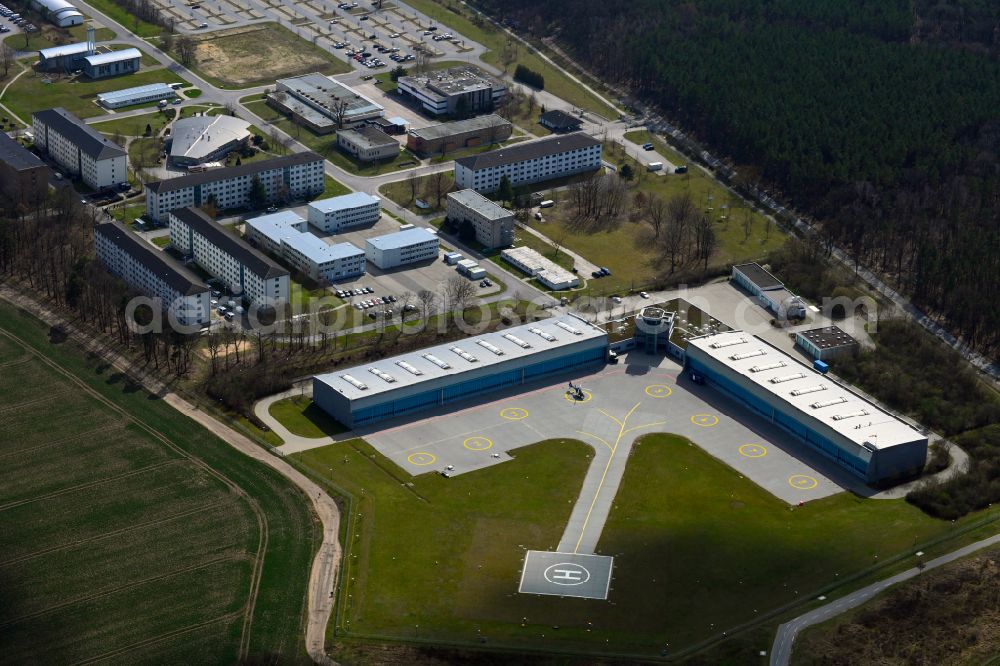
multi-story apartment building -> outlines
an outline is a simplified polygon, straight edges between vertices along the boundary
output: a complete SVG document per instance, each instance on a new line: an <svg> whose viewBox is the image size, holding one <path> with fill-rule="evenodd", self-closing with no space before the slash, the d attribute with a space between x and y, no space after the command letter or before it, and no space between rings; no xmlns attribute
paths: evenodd
<svg viewBox="0 0 1000 666"><path fill-rule="evenodd" d="M98 260L108 271L147 296L159 299L163 309L179 324L186 326L206 326L210 320L210 288L187 269L180 265L117 222L106 222L96 226L94 230L95 247Z"/></svg>
<svg viewBox="0 0 1000 666"><path fill-rule="evenodd" d="M314 201L308 205L308 219L309 223L326 233L336 233L343 229L377 222L380 217L380 199L362 192L355 192L350 194Z"/></svg>
<svg viewBox="0 0 1000 666"><path fill-rule="evenodd" d="M512 244L514 239L514 213L491 201L471 188L447 194L447 217L450 222L460 225L466 222L473 224L476 235L476 240L486 248L506 247Z"/></svg>
<svg viewBox="0 0 1000 666"><path fill-rule="evenodd" d="M241 296L249 304L274 305L279 301L289 301L289 271L249 245L242 239L211 220L202 210L186 207L172 210L167 214L169 225L171 243L177 250L192 257L197 264L214 277L222 281L233 293Z"/></svg>
<svg viewBox="0 0 1000 666"><path fill-rule="evenodd" d="M61 107L35 112L32 117L35 146L46 154L68 174L81 179L84 184L96 190L115 187L128 182L127 165L127 154L121 147L91 128L78 118Z"/></svg>
<svg viewBox="0 0 1000 666"><path fill-rule="evenodd" d="M602 144L597 139L580 132L559 136L554 136L455 160L455 186L464 189L472 188L481 193L492 192L498 188L502 177L507 176L514 187L594 170L601 166Z"/></svg>
<svg viewBox="0 0 1000 666"><path fill-rule="evenodd" d="M49 168L34 154L9 137L5 132L0 132L0 207L7 204L31 206L44 201L48 193Z"/></svg>
<svg viewBox="0 0 1000 666"><path fill-rule="evenodd" d="M305 152L277 158L221 169L216 169L165 180L151 182L146 185L146 216L153 221L159 223L165 220L168 212L174 209L191 206L203 206L212 198L217 209L221 210L249 205L251 188L255 177L259 179L265 189L267 202L299 200L321 193L325 187L323 157L313 152Z"/></svg>
<svg viewBox="0 0 1000 666"><path fill-rule="evenodd" d="M283 258L295 269L315 280L334 282L362 275L365 271L365 253L350 243L328 244L308 231L307 221L291 211L283 211L278 213L245 220L245 237L257 246Z"/></svg>
<svg viewBox="0 0 1000 666"><path fill-rule="evenodd" d="M437 235L422 227L415 227L401 231L366 239L366 259L379 268L385 270L408 264L437 259L439 251L439 239Z"/></svg>

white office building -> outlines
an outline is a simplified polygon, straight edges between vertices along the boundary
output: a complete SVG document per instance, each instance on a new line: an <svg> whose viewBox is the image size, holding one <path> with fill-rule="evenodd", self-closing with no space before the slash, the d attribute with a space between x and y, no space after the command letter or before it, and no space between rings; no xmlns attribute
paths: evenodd
<svg viewBox="0 0 1000 666"><path fill-rule="evenodd" d="M535 278L550 290L561 290L574 288L580 285L580 281L578 276L548 259L534 249L526 247L517 247L501 251L501 258L525 273Z"/></svg>
<svg viewBox="0 0 1000 666"><path fill-rule="evenodd" d="M322 192L325 187L323 157L313 152L302 152L283 157L221 169L216 169L146 184L146 216L154 222L163 222L170 210L190 206L201 207L212 197L218 210L249 206L249 196L254 177L258 178L266 190L266 198L269 203L304 199Z"/></svg>
<svg viewBox="0 0 1000 666"><path fill-rule="evenodd" d="M117 222L108 222L97 225L93 231L97 258L110 273L120 278L133 288L152 298L160 299L163 310L173 316L180 325L207 325L210 319L210 288L187 269L173 261L166 255Z"/></svg>
<svg viewBox="0 0 1000 666"><path fill-rule="evenodd" d="M126 152L119 146L88 126L83 121L61 108L54 108L33 113L32 120L35 146L46 154L68 174L74 177L79 177L84 184L96 190L115 187L128 181Z"/></svg>
<svg viewBox="0 0 1000 666"><path fill-rule="evenodd" d="M251 140L252 134L249 130L250 124L238 118L225 115L208 116L207 115L178 119L173 124L171 131L169 158L174 165L193 165L222 159L231 152L239 150Z"/></svg>
<svg viewBox="0 0 1000 666"><path fill-rule="evenodd" d="M462 189L474 189L481 193L497 191L502 176L508 176L513 187L595 170L601 166L602 145L600 141L584 133L578 132L569 134L553 136L455 160L455 186Z"/></svg>
<svg viewBox="0 0 1000 666"><path fill-rule="evenodd" d="M364 275L366 263L364 251L347 242L331 245L309 232L307 221L290 210L246 220L244 236L259 247L283 258L296 270L318 281L334 282Z"/></svg>
<svg viewBox="0 0 1000 666"><path fill-rule="evenodd" d="M467 222L474 226L477 241L486 248L509 247L513 242L515 225L513 212L495 203L472 189L465 189L447 194L447 217L450 222L461 225Z"/></svg>
<svg viewBox="0 0 1000 666"><path fill-rule="evenodd" d="M458 67L423 74L400 76L397 83L400 93L416 100L427 113L435 116L457 114L477 114L491 111L503 100L507 93L506 84L474 65L463 65Z"/></svg>
<svg viewBox="0 0 1000 666"><path fill-rule="evenodd" d="M422 227L415 227L397 232L366 239L366 259L379 268L385 270L408 264L437 259L439 251L439 239L437 235Z"/></svg>
<svg viewBox="0 0 1000 666"><path fill-rule="evenodd" d="M325 233L335 233L347 228L376 223L380 217L380 199L362 192L355 192L350 194L314 201L308 205L308 222Z"/></svg>
<svg viewBox="0 0 1000 666"><path fill-rule="evenodd" d="M198 265L214 277L220 280L235 294L241 295L246 303L272 306L278 301L289 301L289 271L249 245L242 239L211 220L202 210L187 207L171 210L168 214L171 244L179 251L191 256Z"/></svg>

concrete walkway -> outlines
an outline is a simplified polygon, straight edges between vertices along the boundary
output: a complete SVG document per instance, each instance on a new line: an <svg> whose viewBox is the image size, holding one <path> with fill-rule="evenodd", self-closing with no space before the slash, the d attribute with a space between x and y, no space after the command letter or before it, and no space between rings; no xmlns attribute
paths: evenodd
<svg viewBox="0 0 1000 666"><path fill-rule="evenodd" d="M790 661L794 641L799 632L808 627L822 622L863 604L893 585L914 578L922 572L947 564L984 548L1000 543L999 534L966 546L948 554L929 561L922 567L915 567L855 591L837 600L813 610L779 626L772 648L770 660L771 666L786 666Z"/></svg>
<svg viewBox="0 0 1000 666"><path fill-rule="evenodd" d="M286 398L302 395L312 398L311 382L307 381L305 389L300 385L286 391L269 396L257 402L254 408L254 414L286 443L278 448L282 455L292 454L331 444L338 440L332 437L309 438L292 433L279 421L272 416L269 411L272 404ZM341 438L347 440L350 436Z"/></svg>

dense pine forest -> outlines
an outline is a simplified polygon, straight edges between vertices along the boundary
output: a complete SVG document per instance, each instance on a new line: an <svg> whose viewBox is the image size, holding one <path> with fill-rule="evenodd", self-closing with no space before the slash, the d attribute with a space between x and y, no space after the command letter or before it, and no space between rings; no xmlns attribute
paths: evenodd
<svg viewBox="0 0 1000 666"><path fill-rule="evenodd" d="M626 3L586 0L556 3L533 0L478 0L479 7L536 38L553 40L591 71L653 103L723 155L729 155L744 182L772 189L820 221L826 238L845 247L935 316L943 317L978 349L995 356L1000 344L1000 169L1000 3L980 0L639 0Z"/></svg>

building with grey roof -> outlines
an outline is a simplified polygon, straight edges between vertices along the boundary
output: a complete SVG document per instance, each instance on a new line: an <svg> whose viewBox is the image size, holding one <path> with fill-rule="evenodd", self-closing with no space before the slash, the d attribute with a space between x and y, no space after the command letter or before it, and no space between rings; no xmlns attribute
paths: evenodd
<svg viewBox="0 0 1000 666"><path fill-rule="evenodd" d="M582 131L523 143L455 160L455 186L464 189L470 188L482 193L493 192L499 187L501 178L506 176L514 187L596 170L601 166L602 143Z"/></svg>
<svg viewBox="0 0 1000 666"><path fill-rule="evenodd" d="M136 105L173 99L178 96L175 90L170 84L160 82L133 87L97 94L97 100L100 105L108 109L116 109Z"/></svg>
<svg viewBox="0 0 1000 666"><path fill-rule="evenodd" d="M490 112L503 100L507 93L506 85L480 68L473 65L463 65L447 69L439 70L423 74L400 76L397 82L399 92L419 102L423 110L433 116L453 115L464 116Z"/></svg>
<svg viewBox="0 0 1000 666"><path fill-rule="evenodd" d="M471 224L475 231L476 240L487 249L510 246L513 242L515 224L513 211L506 209L472 189L465 189L447 194L446 202L447 220L452 225L457 225L460 229L463 224Z"/></svg>
<svg viewBox="0 0 1000 666"><path fill-rule="evenodd" d="M365 96L331 78L317 73L276 80L275 91L267 95L268 104L289 115L297 122L320 134L328 133L340 128L349 127L383 116L385 108Z"/></svg>
<svg viewBox="0 0 1000 666"><path fill-rule="evenodd" d="M170 210L187 206L201 207L212 198L218 210L249 206L251 187L255 177L264 185L267 203L300 200L317 195L325 190L324 158L315 152L302 152L276 158L249 163L227 168L210 170L146 184L146 217L160 224Z"/></svg>
<svg viewBox="0 0 1000 666"><path fill-rule="evenodd" d="M313 376L313 401L336 420L349 427L366 426L386 419L424 413L428 410L514 386L526 385L556 374L602 364L607 357L608 337L604 330L571 314L557 317L463 339L319 375Z"/></svg>
<svg viewBox="0 0 1000 666"><path fill-rule="evenodd" d="M97 191L127 183L127 153L119 146L64 109L54 108L33 113L32 120L35 146L71 176L80 178L83 183Z"/></svg>
<svg viewBox="0 0 1000 666"><path fill-rule="evenodd" d="M309 232L307 221L292 211L281 212L245 220L244 233L247 239L286 261L296 270L314 280L331 283L363 275L366 267L365 252L349 243L330 244Z"/></svg>
<svg viewBox="0 0 1000 666"><path fill-rule="evenodd" d="M92 79L100 79L115 76L134 73L140 70L141 52L135 48L127 48L122 50L103 53L97 53L84 56L83 61L83 71L86 76Z"/></svg>
<svg viewBox="0 0 1000 666"><path fill-rule="evenodd" d="M97 258L108 271L145 295L159 300L162 308L174 322L187 326L191 325L200 326L207 325L210 320L210 288L190 271L117 222L113 221L97 225L94 229L94 239Z"/></svg>
<svg viewBox="0 0 1000 666"><path fill-rule="evenodd" d="M728 331L689 339L685 354L685 367L688 372L739 401L771 422L792 433L808 446L871 485L920 473L927 458L927 436L832 378L817 372L758 337L741 331Z"/></svg>
<svg viewBox="0 0 1000 666"><path fill-rule="evenodd" d="M250 304L271 305L289 300L289 271L250 245L239 236L219 225L200 209L187 207L172 210L167 214L171 243L179 252L191 256L200 267L225 284L227 288Z"/></svg>
<svg viewBox="0 0 1000 666"><path fill-rule="evenodd" d="M308 222L325 233L336 233L348 228L377 223L381 216L381 199L363 192L354 192L347 194L313 201L307 206Z"/></svg>
<svg viewBox="0 0 1000 666"><path fill-rule="evenodd" d="M74 6L65 0L31 0L31 6L49 19L51 22L60 27L69 27L83 24L84 18L83 14Z"/></svg>
<svg viewBox="0 0 1000 666"><path fill-rule="evenodd" d="M202 115L177 120L172 125L169 152L170 161L177 165L194 165L221 159L231 152L239 150L249 142L252 135L249 130L250 124L238 118L226 115Z"/></svg>
<svg viewBox="0 0 1000 666"><path fill-rule="evenodd" d="M814 359L824 361L856 355L860 348L859 342L837 326L828 326L796 332L796 345L806 352Z"/></svg>
<svg viewBox="0 0 1000 666"><path fill-rule="evenodd" d="M804 319L806 315L806 307L802 299L784 287L783 283L758 264L752 262L747 264L734 265L732 269L731 280L742 287L758 300L761 305L769 310L779 319Z"/></svg>
<svg viewBox="0 0 1000 666"><path fill-rule="evenodd" d="M439 238L436 234L423 227L414 227L396 232L366 239L366 256L367 260L382 270L387 270L409 264L435 260L439 253Z"/></svg>
<svg viewBox="0 0 1000 666"><path fill-rule="evenodd" d="M347 154L362 162L370 162L380 160L388 160L398 158L401 148L400 143L377 127L370 125L361 125L354 129L346 130L338 130L337 135L337 147Z"/></svg>
<svg viewBox="0 0 1000 666"><path fill-rule="evenodd" d="M36 155L22 146L4 132L0 132L0 203L0 207L9 205L12 210L16 204L32 206L45 200L48 194L48 186L50 170Z"/></svg>
<svg viewBox="0 0 1000 666"><path fill-rule="evenodd" d="M407 148L421 156L444 154L466 148L503 142L511 137L513 126L509 121L495 114L489 114L478 117L441 123L422 128L411 129L407 137Z"/></svg>

